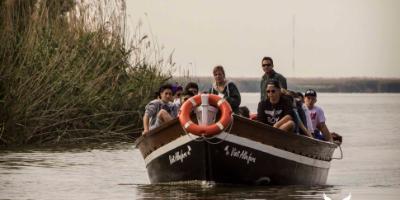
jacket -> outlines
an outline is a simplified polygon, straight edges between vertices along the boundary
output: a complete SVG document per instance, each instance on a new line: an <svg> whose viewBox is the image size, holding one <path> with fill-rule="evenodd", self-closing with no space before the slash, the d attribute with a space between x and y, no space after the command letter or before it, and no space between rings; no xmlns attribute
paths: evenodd
<svg viewBox="0 0 400 200"><path fill-rule="evenodd" d="M224 89L222 93L224 98L228 101L231 107L233 112L237 114L239 112L239 108L241 101L241 96L239 91L236 85L232 82L227 81L225 84ZM209 91L209 93L218 95L220 93L216 88L216 84L214 83L212 88Z"/></svg>
<svg viewBox="0 0 400 200"><path fill-rule="evenodd" d="M273 70L271 74L270 75L266 74L263 75L262 78L260 85L260 93L261 98L260 100L262 101L266 99L266 95L265 92L267 84L270 79L274 79L278 81L280 83L281 87L282 88L287 89L287 85L286 78L282 75L278 73Z"/></svg>

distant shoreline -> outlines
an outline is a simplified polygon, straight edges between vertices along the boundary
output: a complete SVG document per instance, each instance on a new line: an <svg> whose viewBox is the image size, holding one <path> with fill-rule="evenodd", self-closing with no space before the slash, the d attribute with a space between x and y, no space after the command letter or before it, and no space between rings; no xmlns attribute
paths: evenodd
<svg viewBox="0 0 400 200"><path fill-rule="evenodd" d="M360 77L338 78L296 78L288 77L287 80L289 90L298 91L302 92L309 88L313 88L319 92L356 93L400 93L400 78L366 78ZM235 82L241 92L259 92L261 76L258 78L243 78L233 77L228 79ZM212 77L176 77L172 80L182 84L184 84L190 81L196 82L199 84L200 90L204 91L211 87Z"/></svg>

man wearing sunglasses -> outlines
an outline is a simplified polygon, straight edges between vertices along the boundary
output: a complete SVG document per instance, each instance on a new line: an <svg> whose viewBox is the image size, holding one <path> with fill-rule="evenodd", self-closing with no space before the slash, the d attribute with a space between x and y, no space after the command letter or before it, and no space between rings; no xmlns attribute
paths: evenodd
<svg viewBox="0 0 400 200"><path fill-rule="evenodd" d="M281 89L280 84L277 80L271 79L266 85L265 92L268 96L258 104L257 113L257 120L279 129L290 132L292 132L295 126L295 124L292 117L293 115L292 105L289 99L283 97L281 93Z"/></svg>
<svg viewBox="0 0 400 200"><path fill-rule="evenodd" d="M265 73L262 78L260 86L261 97L261 101L265 99L266 97L266 92L265 94L266 88L266 84L267 84L269 80L273 79L278 81L280 85L281 88L287 89L287 85L286 78L282 75L274 71L273 67L274 67L273 61L271 57L264 57L262 60L262 68Z"/></svg>

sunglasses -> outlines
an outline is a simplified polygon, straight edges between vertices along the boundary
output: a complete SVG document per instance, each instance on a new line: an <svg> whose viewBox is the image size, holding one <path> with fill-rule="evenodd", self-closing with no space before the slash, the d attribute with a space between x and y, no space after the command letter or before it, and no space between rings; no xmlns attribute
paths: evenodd
<svg viewBox="0 0 400 200"><path fill-rule="evenodd" d="M268 90L265 92L270 93L275 93L277 91L275 90Z"/></svg>
<svg viewBox="0 0 400 200"><path fill-rule="evenodd" d="M273 65L271 64L262 64L262 67L271 67Z"/></svg>

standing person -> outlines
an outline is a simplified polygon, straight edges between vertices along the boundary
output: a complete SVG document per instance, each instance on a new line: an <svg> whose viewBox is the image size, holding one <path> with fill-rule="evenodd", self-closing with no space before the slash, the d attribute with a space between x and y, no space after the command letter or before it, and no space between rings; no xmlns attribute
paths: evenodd
<svg viewBox="0 0 400 200"><path fill-rule="evenodd" d="M265 73L262 77L262 79L260 85L261 101L266 99L266 92L265 94L266 89L266 84L267 84L269 80L274 79L278 81L280 85L281 88L287 89L287 85L286 78L282 75L274 71L273 67L274 67L273 61L271 57L264 57L262 60L261 65L262 63L262 68Z"/></svg>
<svg viewBox="0 0 400 200"><path fill-rule="evenodd" d="M153 100L146 105L145 109L145 113L143 117L143 126L144 130L143 130L142 134L146 134L147 133L151 130L159 126L164 123L173 119L177 117L177 107L171 102L172 100L172 87L169 83L165 85L161 86L159 90L159 96L158 98Z"/></svg>
<svg viewBox="0 0 400 200"><path fill-rule="evenodd" d="M214 80L215 80L213 84L211 90L210 88L209 93L218 95L228 101L231 107L233 112L237 114L239 113L239 108L241 101L241 97L240 93L238 89L234 83L227 80L226 80L225 76L225 72L223 67L219 65L219 66L214 67L213 72Z"/></svg>
<svg viewBox="0 0 400 200"><path fill-rule="evenodd" d="M293 116L292 103L287 98L283 98L281 91L280 85L278 81L271 79L266 85L265 92L267 95L266 99L259 102L257 110L257 120L279 129L290 132L292 132L295 126L292 116Z"/></svg>
<svg viewBox="0 0 400 200"><path fill-rule="evenodd" d="M312 89L308 89L305 93L305 103L308 110L310 114L310 116L314 131L314 136L315 138L331 142L333 141L331 134L325 122L326 122L326 118L325 118L323 110L319 107L314 104L317 102L317 95L316 91Z"/></svg>

